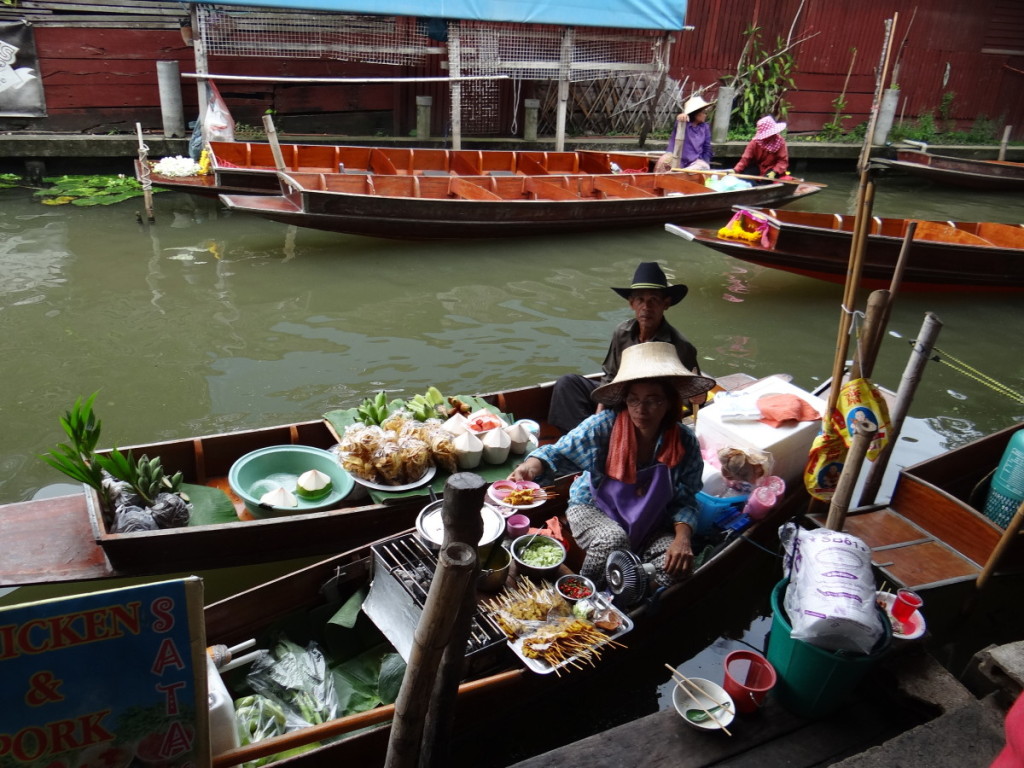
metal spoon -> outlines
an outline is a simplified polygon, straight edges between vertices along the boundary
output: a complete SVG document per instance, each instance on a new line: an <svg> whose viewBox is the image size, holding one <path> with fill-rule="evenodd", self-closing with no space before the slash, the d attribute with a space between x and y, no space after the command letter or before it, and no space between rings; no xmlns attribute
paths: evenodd
<svg viewBox="0 0 1024 768"><path fill-rule="evenodd" d="M690 722L697 723L701 723L711 719L712 714L720 710L725 709L731 713L727 704L719 704L706 711L701 709L690 709L685 712L685 716Z"/></svg>

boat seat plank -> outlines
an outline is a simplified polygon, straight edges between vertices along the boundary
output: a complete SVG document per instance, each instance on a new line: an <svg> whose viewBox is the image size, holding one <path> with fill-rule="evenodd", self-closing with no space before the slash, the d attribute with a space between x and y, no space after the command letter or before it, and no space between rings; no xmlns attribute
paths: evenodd
<svg viewBox="0 0 1024 768"><path fill-rule="evenodd" d="M676 173L667 173L658 175L655 181L655 187L668 192L678 192L686 194L703 194L713 191L702 183L694 181L682 174Z"/></svg>
<svg viewBox="0 0 1024 768"><path fill-rule="evenodd" d="M0 586L15 586L40 582L52 583L90 580L115 576L115 571L96 540L91 524L84 494L11 504L5 507L0 519L0 540L7 542L19 542L17 546L5 546L3 569L0 573Z"/></svg>
<svg viewBox="0 0 1024 768"><path fill-rule="evenodd" d="M1003 534L1000 528L964 502L953 497L943 490L904 472L900 477L889 506L934 537L944 542L975 562L985 563Z"/></svg>
<svg viewBox="0 0 1024 768"><path fill-rule="evenodd" d="M462 151L451 153L451 171L456 174L470 176L477 176L482 174L482 161L479 151L472 152Z"/></svg>
<svg viewBox="0 0 1024 768"><path fill-rule="evenodd" d="M922 588L926 585L976 579L982 570L980 566L936 541L927 541L873 553L873 565L881 570L887 580L896 585L912 589Z"/></svg>
<svg viewBox="0 0 1024 768"><path fill-rule="evenodd" d="M931 538L929 534L889 508L881 508L866 512L851 513L847 516L844 525L844 530L859 538L873 549L877 548L909 543ZM812 520L821 527L825 527L827 515L823 513L810 516Z"/></svg>
<svg viewBox="0 0 1024 768"><path fill-rule="evenodd" d="M1011 248L1024 248L1024 226L985 222L979 224L977 234L989 242L997 246Z"/></svg>
<svg viewBox="0 0 1024 768"><path fill-rule="evenodd" d="M972 245L993 245L990 241L961 229L941 223L918 220L914 239Z"/></svg>
<svg viewBox="0 0 1024 768"><path fill-rule="evenodd" d="M399 171L389 157L378 149L374 149L371 153L370 158L370 169L373 173L387 175L397 175Z"/></svg>
<svg viewBox="0 0 1024 768"><path fill-rule="evenodd" d="M499 195L478 185L459 177L452 177L449 184L449 189L450 193L462 199L484 201L494 201L502 199Z"/></svg>
<svg viewBox="0 0 1024 768"><path fill-rule="evenodd" d="M519 157L518 170L527 175L548 175L548 170L538 159L531 155L522 155Z"/></svg>
<svg viewBox="0 0 1024 768"><path fill-rule="evenodd" d="M526 177L524 184L524 189L538 198L559 201L581 200L580 194L575 191L568 189L553 182L533 177Z"/></svg>
<svg viewBox="0 0 1024 768"><path fill-rule="evenodd" d="M658 197L655 193L640 188L628 183L624 183L612 178L603 176L598 176L593 179L595 189L599 190L612 197L637 199L635 198L649 198Z"/></svg>

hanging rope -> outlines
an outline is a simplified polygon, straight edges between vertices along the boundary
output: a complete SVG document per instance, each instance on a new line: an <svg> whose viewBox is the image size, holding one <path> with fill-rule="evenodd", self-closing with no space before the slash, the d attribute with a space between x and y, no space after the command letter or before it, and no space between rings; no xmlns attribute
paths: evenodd
<svg viewBox="0 0 1024 768"><path fill-rule="evenodd" d="M1014 390L1008 386L981 372L959 359L937 347L933 347L934 352L939 353L930 359L936 362L944 363L958 372L1007 397L1016 402L1024 404L1024 395ZM910 343L915 344L916 340Z"/></svg>

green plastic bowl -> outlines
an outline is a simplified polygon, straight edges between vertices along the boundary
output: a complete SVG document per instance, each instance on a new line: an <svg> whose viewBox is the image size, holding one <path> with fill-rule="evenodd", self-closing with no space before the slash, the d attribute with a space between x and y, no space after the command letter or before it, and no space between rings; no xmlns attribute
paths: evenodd
<svg viewBox="0 0 1024 768"><path fill-rule="evenodd" d="M243 500L247 509L256 518L272 518L327 510L337 507L352 490L354 483L352 478L339 464L334 454L315 447L299 445L283 445L262 448L242 456L230 468L228 478L231 489ZM261 503L260 498L269 491L280 486L294 493L298 476L311 469L316 469L328 475L332 481L332 488L329 494L317 499L307 499L297 496L298 504L294 507L280 507Z"/></svg>

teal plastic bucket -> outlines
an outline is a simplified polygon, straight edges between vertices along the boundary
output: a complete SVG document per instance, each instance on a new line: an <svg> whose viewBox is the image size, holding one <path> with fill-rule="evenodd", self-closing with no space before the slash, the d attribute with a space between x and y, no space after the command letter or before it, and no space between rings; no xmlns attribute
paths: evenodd
<svg viewBox="0 0 1024 768"><path fill-rule="evenodd" d="M777 681L772 693L781 704L795 714L808 718L822 717L832 713L846 701L869 670L890 649L892 633L885 611L879 610L885 631L870 654L831 651L791 637L792 628L784 609L785 590L790 580L786 577L774 587L771 597L773 618L766 658L776 670Z"/></svg>

